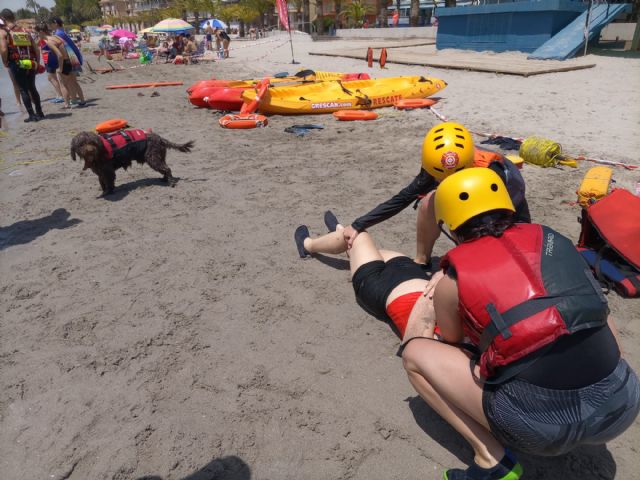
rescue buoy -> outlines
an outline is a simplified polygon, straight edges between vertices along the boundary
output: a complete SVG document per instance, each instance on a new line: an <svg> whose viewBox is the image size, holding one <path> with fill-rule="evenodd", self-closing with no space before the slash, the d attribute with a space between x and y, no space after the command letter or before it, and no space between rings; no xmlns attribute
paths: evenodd
<svg viewBox="0 0 640 480"><path fill-rule="evenodd" d="M380 68L384 68L386 64L387 58L387 52L386 48L383 48L382 47L380 56L379 61Z"/></svg>
<svg viewBox="0 0 640 480"><path fill-rule="evenodd" d="M337 119L341 121L369 120L374 120L378 118L378 114L376 112L364 110L341 110L333 113L333 116Z"/></svg>
<svg viewBox="0 0 640 480"><path fill-rule="evenodd" d="M127 127L128 123L125 119L111 119L96 125L95 130L99 133L108 133L116 131Z"/></svg>
<svg viewBox="0 0 640 480"><path fill-rule="evenodd" d="M251 101L242 105L240 111L241 114L251 114L255 112L259 107L260 100L266 93L270 85L270 81L268 77L266 77L255 86L256 92L255 98Z"/></svg>
<svg viewBox="0 0 640 480"><path fill-rule="evenodd" d="M432 106L438 102L432 99L424 98L426 99L401 99L394 103L394 108L401 110L406 110L420 108L427 108Z"/></svg>
<svg viewBox="0 0 640 480"><path fill-rule="evenodd" d="M220 125L224 128L235 129L248 129L264 127L268 125L268 120L265 116L257 114L230 114L222 117L219 121Z"/></svg>

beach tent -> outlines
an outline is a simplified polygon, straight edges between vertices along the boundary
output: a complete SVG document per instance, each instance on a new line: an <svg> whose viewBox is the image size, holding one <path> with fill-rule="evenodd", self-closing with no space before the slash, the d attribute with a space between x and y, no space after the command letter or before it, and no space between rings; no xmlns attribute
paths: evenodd
<svg viewBox="0 0 640 480"><path fill-rule="evenodd" d="M152 27L154 32L160 32L175 33L184 32L195 28L190 24L181 19L170 18L161 21Z"/></svg>

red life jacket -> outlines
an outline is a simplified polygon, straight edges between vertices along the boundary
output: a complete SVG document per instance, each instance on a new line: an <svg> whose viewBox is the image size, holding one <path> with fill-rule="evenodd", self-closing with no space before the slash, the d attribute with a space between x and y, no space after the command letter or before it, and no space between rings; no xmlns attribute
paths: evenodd
<svg viewBox="0 0 640 480"><path fill-rule="evenodd" d="M589 269L570 240L547 227L533 224L516 224L506 230L500 237L486 236L463 243L448 252L441 262L444 269L453 267L458 288L459 310L463 318L463 330L480 351L479 363L481 375L488 378L493 376L497 367L505 366L555 341L559 336L605 325L608 314L607 301Z"/></svg>
<svg viewBox="0 0 640 480"><path fill-rule="evenodd" d="M107 154L107 159L112 159L119 154L124 154L132 159L131 150L134 149L138 152L143 152L146 147L146 143L147 133L140 129L130 129L128 130L121 130L113 133L101 134L99 135Z"/></svg>

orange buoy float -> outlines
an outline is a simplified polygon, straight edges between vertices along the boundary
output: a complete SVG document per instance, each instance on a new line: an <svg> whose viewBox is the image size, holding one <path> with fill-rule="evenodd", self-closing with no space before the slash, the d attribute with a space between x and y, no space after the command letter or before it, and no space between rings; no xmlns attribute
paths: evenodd
<svg viewBox="0 0 640 480"><path fill-rule="evenodd" d="M387 60L387 52L386 48L382 48L381 51L379 61L380 68L384 68Z"/></svg>
<svg viewBox="0 0 640 480"><path fill-rule="evenodd" d="M240 110L240 114L252 114L259 108L259 104L262 98L266 93L269 87L270 83L270 78L266 77L255 86L256 92L256 96L252 101L243 103Z"/></svg>
<svg viewBox="0 0 640 480"><path fill-rule="evenodd" d="M96 132L101 133L110 133L115 131L120 130L128 126L127 120L121 119L111 119L98 124L95 128Z"/></svg>
<svg viewBox="0 0 640 480"><path fill-rule="evenodd" d="M341 121L371 120L374 120L378 118L378 114L376 112L364 110L340 110L333 113L333 116L337 119Z"/></svg>
<svg viewBox="0 0 640 480"><path fill-rule="evenodd" d="M228 114L219 119L219 123L223 128L236 129L248 129L264 127L268 125L268 120L265 116L257 114Z"/></svg>
<svg viewBox="0 0 640 480"><path fill-rule="evenodd" d="M401 99L394 103L394 108L401 110L406 110L420 108L428 108L432 106L438 102L432 99L424 98L426 99Z"/></svg>

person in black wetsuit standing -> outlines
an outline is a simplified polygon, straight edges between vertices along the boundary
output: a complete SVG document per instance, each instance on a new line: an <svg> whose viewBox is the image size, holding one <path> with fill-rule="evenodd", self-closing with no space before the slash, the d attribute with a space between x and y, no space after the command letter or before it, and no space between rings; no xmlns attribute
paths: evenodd
<svg viewBox="0 0 640 480"><path fill-rule="evenodd" d="M8 9L3 9L0 14L5 24L4 28L0 30L0 56L4 65L11 73L19 88L22 101L29 115L25 122L37 121L44 118L41 106L40 96L36 88L35 82L40 56L39 48L29 33L16 25L14 13Z"/></svg>
<svg viewBox="0 0 640 480"><path fill-rule="evenodd" d="M471 134L464 126L453 122L446 122L434 126L425 136L422 149L422 163L420 171L413 181L390 199L380 204L366 214L353 221L343 232L350 247L359 233L395 215L413 203L419 200L416 226L417 232L416 263L429 266L432 250L440 232L435 220L433 194L441 181L456 172L474 165L475 151ZM496 172L505 183L516 208L515 221L529 223L531 219L525 196L525 183L517 167L508 159L496 154L495 159L487 167Z"/></svg>

